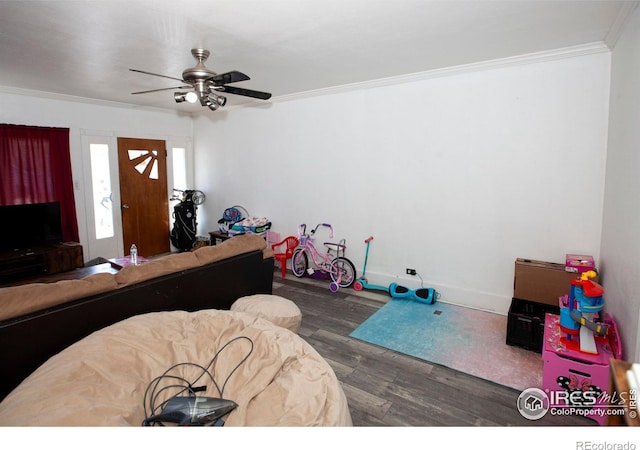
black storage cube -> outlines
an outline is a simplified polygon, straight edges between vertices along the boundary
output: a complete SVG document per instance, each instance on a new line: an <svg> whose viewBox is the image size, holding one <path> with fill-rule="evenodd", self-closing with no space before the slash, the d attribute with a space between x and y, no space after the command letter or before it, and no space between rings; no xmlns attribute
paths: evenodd
<svg viewBox="0 0 640 450"><path fill-rule="evenodd" d="M525 349L542 353L545 319L545 313L559 314L559 306L550 305L521 299L513 298L508 315L507 334L506 343L509 345L520 347Z"/></svg>

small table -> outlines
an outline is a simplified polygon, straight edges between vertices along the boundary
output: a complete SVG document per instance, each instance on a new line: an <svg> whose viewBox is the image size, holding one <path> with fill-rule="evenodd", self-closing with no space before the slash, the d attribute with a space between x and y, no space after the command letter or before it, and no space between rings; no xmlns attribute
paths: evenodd
<svg viewBox="0 0 640 450"><path fill-rule="evenodd" d="M111 265L114 269L119 270L127 266L132 265L131 260L129 254L128 256L113 258L108 260ZM138 255L138 265L149 261L147 258Z"/></svg>
<svg viewBox="0 0 640 450"><path fill-rule="evenodd" d="M96 265L79 268L54 274L31 277L22 279L4 284L0 282L0 287L4 287L21 285L35 283L54 283L58 281L80 279L99 273L117 273L119 269L115 268L110 262Z"/></svg>
<svg viewBox="0 0 640 450"><path fill-rule="evenodd" d="M210 245L213 246L217 244L217 240L221 241L222 242L234 236L227 234L229 233L224 233L220 231L211 231L209 232L210 238Z"/></svg>

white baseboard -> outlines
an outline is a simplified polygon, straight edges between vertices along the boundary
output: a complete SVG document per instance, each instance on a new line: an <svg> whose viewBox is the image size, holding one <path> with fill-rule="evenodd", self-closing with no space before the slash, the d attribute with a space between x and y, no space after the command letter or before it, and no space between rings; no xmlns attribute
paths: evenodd
<svg viewBox="0 0 640 450"><path fill-rule="evenodd" d="M372 273L367 272L367 279L372 283L387 286L394 282L411 289L422 287L435 289L440 295L438 301L500 314L507 315L512 299L512 297L470 289L457 286L453 286L432 282L426 279L421 282L419 277L414 276L408 277L392 277L386 274Z"/></svg>

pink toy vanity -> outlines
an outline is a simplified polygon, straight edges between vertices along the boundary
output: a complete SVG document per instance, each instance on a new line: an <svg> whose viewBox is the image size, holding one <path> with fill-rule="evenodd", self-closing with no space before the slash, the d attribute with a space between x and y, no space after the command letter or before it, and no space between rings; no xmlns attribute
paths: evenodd
<svg viewBox="0 0 640 450"><path fill-rule="evenodd" d="M612 393L608 393L610 371L609 360L622 358L616 324L614 319L605 313L605 322L610 324L609 333L604 337L596 337L597 354L591 354L580 351L578 338L568 339L566 334L561 332L559 316L548 312L545 317L545 325L543 347L543 381L542 388L550 398L550 403L557 406L562 413L568 413L581 414L594 420L601 425L605 425L606 415L606 409Z"/></svg>

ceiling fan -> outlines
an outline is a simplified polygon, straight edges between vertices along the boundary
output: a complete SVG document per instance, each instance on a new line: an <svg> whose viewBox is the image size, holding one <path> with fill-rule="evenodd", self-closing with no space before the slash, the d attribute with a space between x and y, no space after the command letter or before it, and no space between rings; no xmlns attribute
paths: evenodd
<svg viewBox="0 0 640 450"><path fill-rule="evenodd" d="M187 101L191 103L200 102L200 104L214 111L226 104L226 97L219 94L226 93L266 100L272 97L269 93L231 86L227 84L249 80L251 78L238 70L219 74L207 68L204 63L211 54L207 49L195 48L190 51L198 63L193 67L185 69L182 74L182 78L178 78L130 68L131 71L171 79L184 83L180 86L135 92L131 94L143 94L167 90L184 89L194 89L189 92L174 92L174 98L177 103Z"/></svg>

